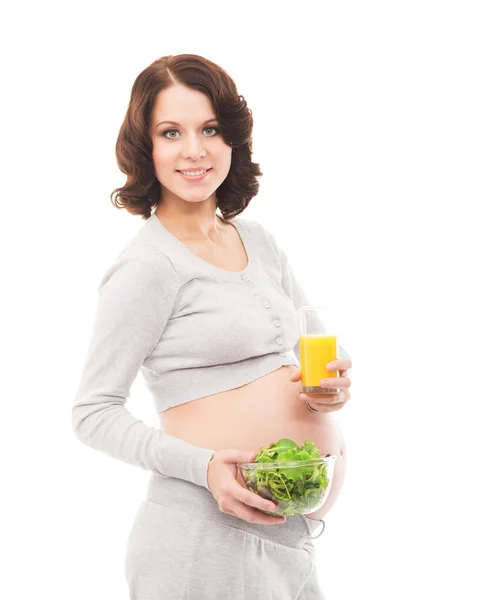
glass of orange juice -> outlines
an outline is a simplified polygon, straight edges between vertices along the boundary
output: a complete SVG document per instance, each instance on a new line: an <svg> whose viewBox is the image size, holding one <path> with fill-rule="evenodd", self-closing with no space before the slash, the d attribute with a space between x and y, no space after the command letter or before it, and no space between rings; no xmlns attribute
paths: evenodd
<svg viewBox="0 0 490 600"><path fill-rule="evenodd" d="M337 328L338 324L336 315L332 309L325 306L317 306L309 305L298 308L299 320L299 333L300 364L302 387L303 394L334 394L339 393L339 389L320 387L320 380L339 377L338 371L328 371L325 365L338 358L338 350L339 344Z"/></svg>

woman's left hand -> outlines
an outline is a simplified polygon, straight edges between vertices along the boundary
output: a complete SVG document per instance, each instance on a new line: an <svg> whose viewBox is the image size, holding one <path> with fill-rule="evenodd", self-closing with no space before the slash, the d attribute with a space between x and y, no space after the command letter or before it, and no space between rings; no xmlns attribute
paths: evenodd
<svg viewBox="0 0 490 600"><path fill-rule="evenodd" d="M349 389L351 385L351 379L348 375L348 371L352 366L352 361L349 357L331 361L326 367L328 371L339 371L339 377L322 379L320 382L320 386L329 390L340 390L336 393L311 394L298 393L299 399L318 411L324 413L328 413L337 411L341 409L351 397ZM297 382L301 380L301 370L297 369L296 373L291 378L291 382Z"/></svg>

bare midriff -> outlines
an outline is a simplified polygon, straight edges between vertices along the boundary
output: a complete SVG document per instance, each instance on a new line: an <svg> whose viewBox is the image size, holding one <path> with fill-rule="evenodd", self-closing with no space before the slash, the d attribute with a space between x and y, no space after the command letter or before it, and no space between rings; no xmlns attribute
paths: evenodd
<svg viewBox="0 0 490 600"><path fill-rule="evenodd" d="M343 436L334 413L327 414L311 412L303 401L299 399L298 393L301 389L301 382L290 382L291 377L298 367L287 365L241 387L211 395L176 406L160 413L160 425L165 432L196 446L218 450L229 449L257 452L282 438L290 438L301 446L305 440L313 441L322 455L336 455L332 485L329 495L321 508L305 516L319 521L327 514L338 496L344 480L345 460L345 448ZM238 469L237 480L244 485Z"/></svg>

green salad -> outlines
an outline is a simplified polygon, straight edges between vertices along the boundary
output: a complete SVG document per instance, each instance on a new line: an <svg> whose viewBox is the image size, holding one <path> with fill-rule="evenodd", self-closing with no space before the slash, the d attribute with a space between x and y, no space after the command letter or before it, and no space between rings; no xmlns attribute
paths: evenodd
<svg viewBox="0 0 490 600"><path fill-rule="evenodd" d="M277 512L268 514L279 514L284 515L303 514L314 511L321 502L329 485L329 480L327 474L327 466L324 462L319 464L290 467L282 467L263 469L257 468L250 472L247 487L252 491L278 504ZM292 439L284 438L265 449L261 447L253 464L274 462L281 463L319 459L323 458L316 446L311 440L305 441L302 446L298 446Z"/></svg>

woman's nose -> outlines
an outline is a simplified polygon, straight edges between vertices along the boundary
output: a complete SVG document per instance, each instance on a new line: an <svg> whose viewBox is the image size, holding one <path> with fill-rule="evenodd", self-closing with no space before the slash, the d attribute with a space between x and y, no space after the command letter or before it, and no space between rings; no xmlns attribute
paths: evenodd
<svg viewBox="0 0 490 600"><path fill-rule="evenodd" d="M182 152L183 158L191 158L196 160L205 155L205 150L204 145L201 140L190 136L185 144Z"/></svg>

